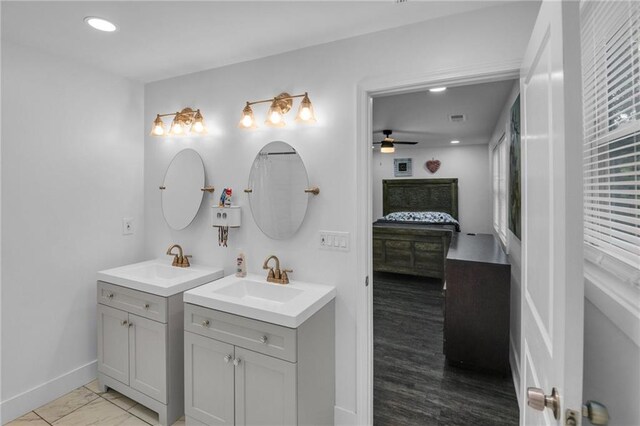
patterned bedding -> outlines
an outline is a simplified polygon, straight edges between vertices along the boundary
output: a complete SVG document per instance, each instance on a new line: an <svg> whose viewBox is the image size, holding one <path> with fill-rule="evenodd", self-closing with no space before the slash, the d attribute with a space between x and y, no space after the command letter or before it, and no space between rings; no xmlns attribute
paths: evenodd
<svg viewBox="0 0 640 426"><path fill-rule="evenodd" d="M396 212L388 214L375 223L392 223L415 224L444 225L454 225L457 232L460 232L460 227L459 222L448 213L440 212L428 212Z"/></svg>

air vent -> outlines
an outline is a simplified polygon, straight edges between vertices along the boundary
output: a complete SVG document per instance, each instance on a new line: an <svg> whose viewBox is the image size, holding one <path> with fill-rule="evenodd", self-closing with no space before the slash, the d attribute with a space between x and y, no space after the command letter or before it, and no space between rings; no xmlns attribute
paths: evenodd
<svg viewBox="0 0 640 426"><path fill-rule="evenodd" d="M449 116L449 120L452 122L462 122L466 121L466 115L464 114L452 114Z"/></svg>

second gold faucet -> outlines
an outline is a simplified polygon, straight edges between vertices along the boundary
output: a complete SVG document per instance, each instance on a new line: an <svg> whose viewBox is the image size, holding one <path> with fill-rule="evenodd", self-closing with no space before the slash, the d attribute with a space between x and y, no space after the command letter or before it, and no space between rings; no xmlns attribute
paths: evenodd
<svg viewBox="0 0 640 426"><path fill-rule="evenodd" d="M271 255L266 258L263 264L263 269L268 270L268 275L266 279L269 282L280 284L288 284L289 282L288 274L294 271L289 269L280 270L280 262L277 256ZM276 263L274 268L269 266L269 260L274 259Z"/></svg>
<svg viewBox="0 0 640 426"><path fill-rule="evenodd" d="M172 264L172 266L185 268L190 266L189 258L193 256L189 255L184 255L183 250L181 246L177 244L172 244L168 249L166 253L168 255L173 255L174 257ZM178 248L178 254L173 253L174 248Z"/></svg>

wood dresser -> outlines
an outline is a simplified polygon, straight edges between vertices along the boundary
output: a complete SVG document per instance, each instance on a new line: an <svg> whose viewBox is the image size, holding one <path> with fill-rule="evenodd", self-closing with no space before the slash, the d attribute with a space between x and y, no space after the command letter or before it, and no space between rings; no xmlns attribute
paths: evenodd
<svg viewBox="0 0 640 426"><path fill-rule="evenodd" d="M509 370L510 275L510 263L498 240L492 234L479 234L473 235L454 232L446 259L445 274L445 301L444 352L449 365L508 374Z"/></svg>

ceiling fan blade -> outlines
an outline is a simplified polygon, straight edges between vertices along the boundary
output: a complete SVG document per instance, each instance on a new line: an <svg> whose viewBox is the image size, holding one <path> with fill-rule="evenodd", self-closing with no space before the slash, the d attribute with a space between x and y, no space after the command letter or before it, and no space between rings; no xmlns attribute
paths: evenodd
<svg viewBox="0 0 640 426"><path fill-rule="evenodd" d="M418 144L418 142L410 141L395 141L392 143L397 144L402 144L413 145Z"/></svg>

